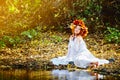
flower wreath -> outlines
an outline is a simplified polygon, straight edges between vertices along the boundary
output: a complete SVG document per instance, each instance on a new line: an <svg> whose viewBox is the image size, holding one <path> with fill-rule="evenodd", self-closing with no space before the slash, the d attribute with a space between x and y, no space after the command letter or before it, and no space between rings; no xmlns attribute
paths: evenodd
<svg viewBox="0 0 120 80"><path fill-rule="evenodd" d="M71 23L70 27L72 31L73 34L74 32L74 30L76 26L80 26L81 29L80 34L83 38L84 37L87 36L88 32L88 28L87 28L82 20L75 20Z"/></svg>

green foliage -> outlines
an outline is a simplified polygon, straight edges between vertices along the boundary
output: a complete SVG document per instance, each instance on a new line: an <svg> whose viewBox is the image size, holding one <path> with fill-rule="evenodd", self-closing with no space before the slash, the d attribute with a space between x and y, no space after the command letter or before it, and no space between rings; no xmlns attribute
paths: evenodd
<svg viewBox="0 0 120 80"><path fill-rule="evenodd" d="M2 0L3 5L1 6L0 4L1 9L0 7L0 12L2 12L2 14L0 16L0 23L3 23L0 26L1 30L0 31L0 36L2 35L3 37L3 34L9 35L10 34L18 34L27 29L29 29L36 26L41 22L40 19L41 17L39 13L41 6L41 0L31 0L33 1L29 0Z"/></svg>
<svg viewBox="0 0 120 80"><path fill-rule="evenodd" d="M30 39L31 39L37 35L37 34L36 30L32 29L30 30L28 30L21 33L21 35Z"/></svg>
<svg viewBox="0 0 120 80"><path fill-rule="evenodd" d="M102 13L102 11L105 7L106 6L110 9L106 10L105 10L106 12L110 10L117 10L111 12L115 13L114 17L112 16L109 18L110 23L113 25L112 23L116 23L115 25L120 24L119 17L118 17L120 13L119 4L116 3L119 1L111 0L72 0L68 1L70 0L1 0L3 1L0 9L0 13L1 11L2 13L0 16L0 24L1 22L0 29L0 36L11 35L19 35L20 33L30 39L35 36L36 33L33 30L33 35L32 32L28 31L23 32L24 30L28 30L32 28L38 26L42 28L40 29L44 32L48 30L58 30L62 32L64 30L68 29L69 24L75 19L83 19L88 27L89 28L89 32L100 31L101 31L101 29L98 28L102 26L102 30L103 29L105 23L102 17L104 14L102 16L101 14L105 12L103 11ZM107 17L107 19L108 21L108 16L104 16L105 17ZM116 27L119 28L119 27L120 26ZM110 13L106 13L108 14ZM39 26L40 25L42 26Z"/></svg>
<svg viewBox="0 0 120 80"><path fill-rule="evenodd" d="M0 40L0 48L4 48L6 46L4 42L5 41Z"/></svg>
<svg viewBox="0 0 120 80"><path fill-rule="evenodd" d="M15 46L14 41L15 43L15 40L9 36L5 36L4 35L3 40L6 44L6 45L11 46Z"/></svg>
<svg viewBox="0 0 120 80"><path fill-rule="evenodd" d="M7 47L13 47L16 46L17 44L22 43L23 41L27 37L27 38L31 39L36 36L37 34L36 30L33 29L25 31L20 34L22 35L20 38L19 36L11 37L11 36L3 36L3 38L0 40L0 48L3 48L7 46ZM22 36L24 36L22 37Z"/></svg>
<svg viewBox="0 0 120 80"><path fill-rule="evenodd" d="M62 42L62 37L56 35L52 35L51 37L53 42Z"/></svg>
<svg viewBox="0 0 120 80"><path fill-rule="evenodd" d="M99 30L99 27L98 26L101 25L102 22L101 22L101 16L100 15L101 15L102 5L99 3L99 1L96 0L93 0L88 4L88 6L86 6L86 9L83 11L82 15L83 15L83 17L88 18L86 19L88 21L88 24L87 25L89 25L88 27L92 27L92 29L90 28L89 31L91 31L91 32L95 30L96 31ZM94 26L94 27L93 27Z"/></svg>
<svg viewBox="0 0 120 80"><path fill-rule="evenodd" d="M7 46L10 47L16 46L18 43L21 43L21 39L17 36L13 38L9 36L4 36L2 40L1 39L1 44L0 45L3 47Z"/></svg>
<svg viewBox="0 0 120 80"><path fill-rule="evenodd" d="M21 38L18 36L16 36L12 39L14 39L14 44L16 45L22 42Z"/></svg>
<svg viewBox="0 0 120 80"><path fill-rule="evenodd" d="M120 43L120 31L119 30L115 28L107 27L107 30L105 32L105 40L109 42L118 43Z"/></svg>

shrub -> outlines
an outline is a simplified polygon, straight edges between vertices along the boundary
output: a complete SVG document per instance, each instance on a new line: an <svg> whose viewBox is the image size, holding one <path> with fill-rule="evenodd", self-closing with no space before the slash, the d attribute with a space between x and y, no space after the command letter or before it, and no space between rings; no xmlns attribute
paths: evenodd
<svg viewBox="0 0 120 80"><path fill-rule="evenodd" d="M37 35L37 33L35 29L30 29L32 30L28 30L21 33L21 35L30 39L31 39Z"/></svg>
<svg viewBox="0 0 120 80"><path fill-rule="evenodd" d="M4 42L5 41L0 40L0 48L4 48L6 46Z"/></svg>
<svg viewBox="0 0 120 80"><path fill-rule="evenodd" d="M105 39L107 42L116 43L120 43L120 31L119 30L115 28L107 27L107 30L105 32Z"/></svg>
<svg viewBox="0 0 120 80"><path fill-rule="evenodd" d="M21 40L17 35L16 37L4 36L2 40L1 39L1 44L3 47L8 46L6 47L11 47L15 46L22 41Z"/></svg>
<svg viewBox="0 0 120 80"><path fill-rule="evenodd" d="M57 42L55 43L59 42L62 42L62 37L56 35L52 35L51 37L53 42Z"/></svg>

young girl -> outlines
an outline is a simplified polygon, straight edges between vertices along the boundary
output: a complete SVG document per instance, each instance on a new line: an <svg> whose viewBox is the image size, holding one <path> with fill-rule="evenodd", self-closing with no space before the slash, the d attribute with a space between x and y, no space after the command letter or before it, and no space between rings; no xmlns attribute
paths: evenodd
<svg viewBox="0 0 120 80"><path fill-rule="evenodd" d="M101 59L97 58L93 55L92 54L87 48L85 43L83 39L83 37L87 36L88 30L83 21L81 20L74 20L73 23L71 23L70 27L72 31L73 34L70 36L69 41L68 47L68 51L67 55L62 57L54 58L51 60L54 65L66 65L70 63L68 62L74 62L75 66L82 68L86 68L91 65L95 65L96 66L109 63L109 61L104 59Z"/></svg>

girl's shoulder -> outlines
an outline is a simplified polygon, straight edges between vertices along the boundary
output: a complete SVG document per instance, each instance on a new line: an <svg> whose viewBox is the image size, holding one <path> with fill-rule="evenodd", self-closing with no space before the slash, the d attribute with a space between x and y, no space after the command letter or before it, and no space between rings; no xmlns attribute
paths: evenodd
<svg viewBox="0 0 120 80"><path fill-rule="evenodd" d="M69 40L71 41L73 39L73 35L70 35Z"/></svg>
<svg viewBox="0 0 120 80"><path fill-rule="evenodd" d="M82 38L83 40L82 36L77 36L77 38L81 40Z"/></svg>
<svg viewBox="0 0 120 80"><path fill-rule="evenodd" d="M70 38L73 38L74 36L75 35L70 35Z"/></svg>
<svg viewBox="0 0 120 80"><path fill-rule="evenodd" d="M78 38L82 38L81 34L80 36L79 34Z"/></svg>
<svg viewBox="0 0 120 80"><path fill-rule="evenodd" d="M74 35L70 35L69 39L73 39Z"/></svg>
<svg viewBox="0 0 120 80"><path fill-rule="evenodd" d="M82 40L83 42L83 40L82 36L79 36L78 35L77 40L81 42Z"/></svg>

